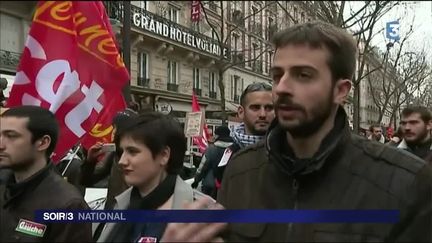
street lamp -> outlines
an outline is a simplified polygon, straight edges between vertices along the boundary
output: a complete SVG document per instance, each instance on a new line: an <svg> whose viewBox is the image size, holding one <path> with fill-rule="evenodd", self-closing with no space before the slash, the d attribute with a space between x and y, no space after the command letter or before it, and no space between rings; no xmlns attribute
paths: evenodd
<svg viewBox="0 0 432 243"><path fill-rule="evenodd" d="M110 11L109 17L110 23L112 27L114 33L120 32L122 26L121 36L122 36L121 51L122 49L122 58L124 62L126 68L130 75L130 62L131 56L130 49L130 42L131 20L131 5L130 1L124 1L120 2L106 2L109 13ZM128 82L123 89L123 95L126 102L129 103L131 100L130 83L129 79ZM122 23L120 20L118 19L122 19Z"/></svg>

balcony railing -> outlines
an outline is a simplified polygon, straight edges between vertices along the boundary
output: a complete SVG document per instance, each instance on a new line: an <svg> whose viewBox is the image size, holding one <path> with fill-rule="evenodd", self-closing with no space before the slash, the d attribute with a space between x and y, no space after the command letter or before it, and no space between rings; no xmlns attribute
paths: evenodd
<svg viewBox="0 0 432 243"><path fill-rule="evenodd" d="M6 66L15 69L19 64L21 53L18 53L4 50L0 50L0 65L2 66Z"/></svg>
<svg viewBox="0 0 432 243"><path fill-rule="evenodd" d="M138 86L147 87L149 87L150 80L149 78L139 77L138 76L137 82Z"/></svg>
<svg viewBox="0 0 432 243"><path fill-rule="evenodd" d="M174 22L166 18L131 4L131 20L132 28L138 28L147 32L158 35L165 39L174 40L172 38L173 34L171 33L172 29L178 30L184 33L188 33L196 38L202 39L203 43L207 42L220 47L223 51L227 47L227 53L226 58L230 58L229 54L230 50L227 46L219 43L215 40L197 31L193 30L189 27L184 26ZM140 26L135 26L133 17L135 13L141 14L140 21L143 18L148 21L153 20L157 22L168 26L168 35L163 34L152 31L143 26L144 24ZM116 1L105 1L104 3L107 10L108 16L113 19L116 19L123 22L123 3ZM181 42L179 42L187 46L191 46L182 42ZM203 51L207 51L206 50L199 48ZM214 53L210 53L214 55Z"/></svg>
<svg viewBox="0 0 432 243"><path fill-rule="evenodd" d="M104 1L105 8L107 12L108 17L114 19L121 21L123 21L123 4L115 1Z"/></svg>
<svg viewBox="0 0 432 243"><path fill-rule="evenodd" d="M200 96L202 95L202 90L197 88L193 88L193 90L195 94L195 95Z"/></svg>
<svg viewBox="0 0 432 243"><path fill-rule="evenodd" d="M216 99L217 97L217 92L215 91L210 91L209 94L209 98L211 98Z"/></svg>
<svg viewBox="0 0 432 243"><path fill-rule="evenodd" d="M170 91L178 92L178 89L179 85L174 83L168 83L167 86L167 90Z"/></svg>

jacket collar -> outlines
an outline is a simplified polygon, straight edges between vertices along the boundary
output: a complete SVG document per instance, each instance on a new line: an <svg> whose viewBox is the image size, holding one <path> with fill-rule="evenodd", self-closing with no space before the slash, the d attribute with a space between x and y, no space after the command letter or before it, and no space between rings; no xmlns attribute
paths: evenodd
<svg viewBox="0 0 432 243"><path fill-rule="evenodd" d="M311 159L299 159L292 155L286 154L285 151L292 151L286 140L286 133L279 125L277 118L274 119L268 131L265 144L267 153L269 157L270 162L275 164L282 172L291 176L308 174L320 170L327 160L328 156L336 156L340 154L349 140L351 139L351 133L348 122L347 116L343 108L339 107L335 120L334 127L321 143L319 149Z"/></svg>
<svg viewBox="0 0 432 243"><path fill-rule="evenodd" d="M407 150L411 149L409 148L407 143L405 139L403 139L397 147L398 148L406 150ZM432 152L432 145L431 143L430 149Z"/></svg>
<svg viewBox="0 0 432 243"><path fill-rule="evenodd" d="M182 180L180 176L177 176L176 183L173 195L173 200L172 209L183 209L183 202L192 202L194 199L194 191L191 186ZM114 207L115 210L124 210L128 208L130 202L130 198L132 190L132 186L125 191L116 197L115 196L116 204ZM105 242L111 233L114 229L117 223L107 223L105 226L98 239L97 242Z"/></svg>
<svg viewBox="0 0 432 243"><path fill-rule="evenodd" d="M176 183L173 195L173 202L172 209L180 209L183 207L183 203L186 201L188 202L192 201L193 197L193 191L192 187L181 179L181 177L177 176L176 181ZM130 201L131 191L132 193L132 187L131 187L127 189L127 190L120 194L116 197L115 198L117 204L115 208L116 209L127 209L129 205Z"/></svg>
<svg viewBox="0 0 432 243"><path fill-rule="evenodd" d="M12 173L9 177L6 186L7 190L6 190L4 195L5 202L4 207L8 207L6 206L13 201L21 195L27 191L29 191L36 187L42 182L44 178L46 178L53 167L52 163L49 162L46 166L28 178L20 182L16 183L15 178L15 177Z"/></svg>

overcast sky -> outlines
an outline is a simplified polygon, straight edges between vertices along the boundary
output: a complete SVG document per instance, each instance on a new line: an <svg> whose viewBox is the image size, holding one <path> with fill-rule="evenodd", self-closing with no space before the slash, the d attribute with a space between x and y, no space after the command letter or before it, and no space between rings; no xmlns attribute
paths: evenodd
<svg viewBox="0 0 432 243"><path fill-rule="evenodd" d="M409 39L406 51L414 51L419 50L424 47L427 51L432 49L432 1L426 1L422 2L418 1L410 1L407 8L407 6L403 4L392 9L378 21L375 30L385 29L387 21L388 22L400 19L400 35L402 40L404 34L408 32L411 23L413 23L413 33ZM385 51L386 44L388 40L385 39L385 32L376 36L372 41L373 45L374 45ZM354 8L363 6L363 1L356 2L352 1L350 3ZM429 63L432 63L432 52L428 52Z"/></svg>

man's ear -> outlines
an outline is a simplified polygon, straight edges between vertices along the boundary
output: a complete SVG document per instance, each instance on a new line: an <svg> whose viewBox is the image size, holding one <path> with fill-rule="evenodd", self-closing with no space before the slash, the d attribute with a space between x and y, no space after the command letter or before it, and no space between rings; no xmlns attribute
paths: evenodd
<svg viewBox="0 0 432 243"><path fill-rule="evenodd" d="M352 86L352 82L348 79L341 79L337 81L336 82L333 92L333 101L334 103L342 105L345 102L350 91Z"/></svg>
<svg viewBox="0 0 432 243"><path fill-rule="evenodd" d="M51 143L51 139L50 136L46 135L44 135L44 136L36 141L35 144L37 151L42 151L47 150Z"/></svg>
<svg viewBox="0 0 432 243"><path fill-rule="evenodd" d="M240 105L238 108L238 114L239 118L243 120L244 118L244 107Z"/></svg>
<svg viewBox="0 0 432 243"><path fill-rule="evenodd" d="M431 120L426 124L426 128L428 132L431 132L432 128L432 120Z"/></svg>

